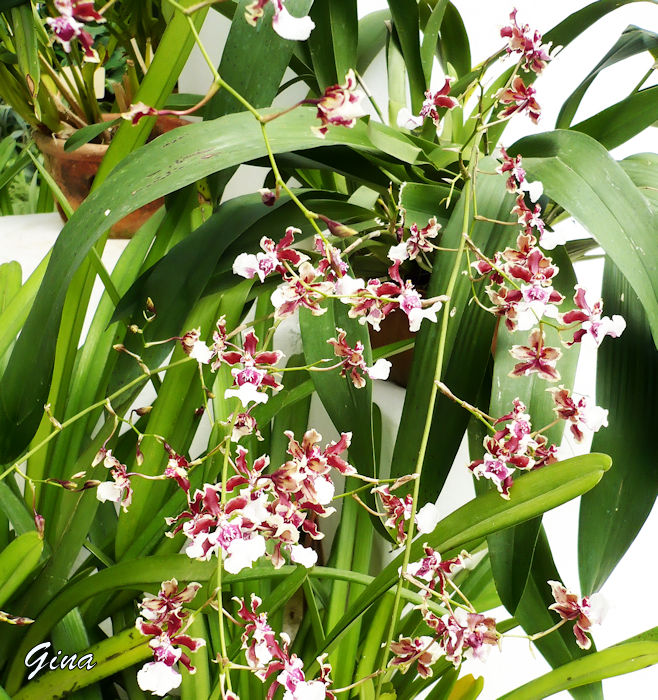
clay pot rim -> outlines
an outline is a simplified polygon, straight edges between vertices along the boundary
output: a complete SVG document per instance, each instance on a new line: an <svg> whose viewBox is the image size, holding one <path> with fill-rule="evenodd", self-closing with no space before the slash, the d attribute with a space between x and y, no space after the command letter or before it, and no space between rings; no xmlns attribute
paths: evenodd
<svg viewBox="0 0 658 700"><path fill-rule="evenodd" d="M37 130L33 134L34 141L41 152L61 159L74 160L87 160L91 158L102 158L108 150L108 144L87 143L72 151L68 152L64 150L64 145L70 135L64 138L54 133L47 133ZM151 135L151 139L161 135L173 129L190 124L190 121L174 116L158 116ZM118 113L101 114L103 121L111 122L122 116Z"/></svg>

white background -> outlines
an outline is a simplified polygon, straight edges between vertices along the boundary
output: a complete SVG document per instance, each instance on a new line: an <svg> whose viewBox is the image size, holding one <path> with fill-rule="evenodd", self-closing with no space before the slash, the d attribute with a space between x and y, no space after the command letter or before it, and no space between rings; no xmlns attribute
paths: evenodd
<svg viewBox="0 0 658 700"><path fill-rule="evenodd" d="M535 84L543 113L539 126L535 127L526 117L516 117L504 135L506 145L523 135L553 128L558 111L564 100L612 45L629 23L658 31L658 6L643 2L621 8L598 22L558 56ZM602 591L611 606L603 626L595 629L594 636L599 650L658 624L658 608L655 594L658 511L655 507L644 528ZM527 642L517 639L505 639L501 655L494 650L487 665L467 664L466 671L486 678L483 700L491 700L550 669L541 657L530 653ZM0 263L17 258L24 267L24 277L34 268L53 241L60 226L57 215L43 215L35 217L0 217ZM474 65L502 46L498 30L504 24L513 5L503 0L455 0L470 36ZM653 63L647 53L619 63L594 82L582 102L574 122L584 119L627 95ZM578 587L576 541L579 504L572 502L547 514L544 520L564 583L575 591ZM518 1L519 20L545 32L572 12L588 4L581 1L557 0L541 2ZM637 673L603 681L607 699L654 698L658 684L658 670L654 667ZM454 470L439 504L445 514L472 497L474 491L466 468ZM402 404L402 389L378 381L375 396L392 431ZM181 79L181 91L204 93L210 80L198 51L190 61ZM224 42L216 36L225 34L227 23L212 11L202 34L214 59L219 57ZM618 158L644 151L656 151L656 130L648 129L612 153ZM380 104L386 105L385 66L381 55L366 73L365 80ZM576 389L593 396L595 358L590 357L581 362ZM589 262L577 265L580 281L595 289L600 286L601 264ZM227 196L254 190L253 172L249 171L230 185ZM105 255L107 266L113 265L124 246L125 242L111 241ZM387 6L383 0L361 0L360 14ZM311 422L322 420L320 409L315 405ZM432 80L436 87L443 83L438 70ZM563 445L564 457L573 454L573 446ZM285 104L292 100L289 92L280 100ZM324 428L324 438L331 438L330 429ZM463 452L458 458L465 465L467 457ZM508 617L504 610L499 610L500 618ZM566 692L553 697L570 697Z"/></svg>

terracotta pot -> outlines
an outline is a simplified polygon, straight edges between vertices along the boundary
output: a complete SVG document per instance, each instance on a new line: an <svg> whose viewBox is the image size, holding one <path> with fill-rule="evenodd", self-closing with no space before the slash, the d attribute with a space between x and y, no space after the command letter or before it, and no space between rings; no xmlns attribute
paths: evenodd
<svg viewBox="0 0 658 700"><path fill-rule="evenodd" d="M397 310L385 317L381 323L379 332L370 329L369 335L372 348L378 348L398 341L412 339L417 335L409 330L408 316L399 310ZM392 365L390 372L389 379L400 386L406 387L409 379L413 357L413 348L388 358Z"/></svg>
<svg viewBox="0 0 658 700"><path fill-rule="evenodd" d="M71 152L64 151L65 138L60 138L56 135L36 132L34 138L36 144L43 155L46 168L57 183L75 211L88 195L101 162L108 149L108 145L88 143ZM164 204L164 198L159 198L131 213L112 226L110 236L114 238L129 238ZM171 130L190 122L171 116L159 116L149 138L151 140ZM118 115L103 115L106 122L116 119ZM58 205L61 217L66 222L66 218Z"/></svg>

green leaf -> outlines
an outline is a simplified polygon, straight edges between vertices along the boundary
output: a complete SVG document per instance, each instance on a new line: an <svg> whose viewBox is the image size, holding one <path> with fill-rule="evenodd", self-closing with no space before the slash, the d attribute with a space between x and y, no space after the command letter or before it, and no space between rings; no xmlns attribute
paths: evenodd
<svg viewBox="0 0 658 700"><path fill-rule="evenodd" d="M390 21L391 15L389 9L385 9L374 12L368 14L359 21L358 30L358 57L356 66L359 73L362 75L377 55L384 49L388 33L385 22Z"/></svg>
<svg viewBox="0 0 658 700"><path fill-rule="evenodd" d="M316 25L307 42L312 59L314 71L321 89L337 83L343 83L346 73L356 66L358 35L358 25L357 4L355 0L345 0L339 3L326 1L314 1L310 14Z"/></svg>
<svg viewBox="0 0 658 700"><path fill-rule="evenodd" d="M621 314L628 324L624 332L618 339L606 339L598 350L596 402L609 410L609 427L595 433L592 449L605 451L612 457L615 467L598 486L581 499L578 542L578 553L581 588L586 595L599 590L633 541L651 511L658 492L658 477L653 456L653 431L655 427L655 398L658 392L658 360L651 344L651 334L641 303L629 283L608 257L605 264L602 293L606 315Z"/></svg>
<svg viewBox="0 0 658 700"><path fill-rule="evenodd" d="M31 97L37 119L41 118L38 96L40 81L39 47L37 34L38 18L31 3L26 3L22 6L14 7L11 11L11 18L13 26L13 35L18 63L18 68L27 86L28 92Z"/></svg>
<svg viewBox="0 0 658 700"><path fill-rule="evenodd" d="M423 30L423 39L421 49L421 58L426 84L429 85L431 79L433 63L439 38L439 34L448 2L448 0L438 0L432 10Z"/></svg>
<svg viewBox="0 0 658 700"><path fill-rule="evenodd" d="M24 501L15 494L4 480L0 482L0 509L8 519L17 535L21 535L31 531L36 531L35 523L32 516L25 505Z"/></svg>
<svg viewBox="0 0 658 700"><path fill-rule="evenodd" d="M40 700L44 698L62 697L79 688L83 688L122 670L151 657L153 653L148 644L148 638L144 636L135 628L131 627L89 648L85 653L93 655L94 668L89 669L84 663L81 669L77 667L72 671L68 668L51 671L40 676L13 694L14 700Z"/></svg>
<svg viewBox="0 0 658 700"><path fill-rule="evenodd" d="M655 342L658 346L658 241L655 236L655 215L648 203L618 163L612 159L604 148L592 138L578 132L561 130L520 139L509 151L523 154L525 167L531 178L542 181L545 193L560 205L591 233L631 283L646 311Z"/></svg>
<svg viewBox="0 0 658 700"><path fill-rule="evenodd" d="M654 123L658 112L658 86L653 86L635 93L591 117L569 128L585 133L596 139L608 150L616 147L624 143Z"/></svg>
<svg viewBox="0 0 658 700"><path fill-rule="evenodd" d="M593 682L639 670L658 663L658 642L634 642L612 647L566 664L502 696L501 700L533 700L547 697L563 690L579 687Z"/></svg>
<svg viewBox="0 0 658 700"><path fill-rule="evenodd" d="M0 554L0 606L10 599L36 567L39 561L44 545L43 540L35 530L21 535L11 542Z"/></svg>
<svg viewBox="0 0 658 700"><path fill-rule="evenodd" d="M454 4L450 2L446 9L441 29L441 36L439 44L439 58L446 72L448 72L448 65L452 66L458 77L466 76L471 71L471 59L469 39L461 16Z"/></svg>
<svg viewBox="0 0 658 700"><path fill-rule="evenodd" d="M423 557L423 543L426 542L445 557L493 533L523 522L581 495L595 486L610 467L612 461L606 455L590 454L550 465L527 474L517 480L512 488L510 501L506 501L493 492L478 496L440 521L432 533L417 538L412 545L411 562ZM325 649L331 648L349 625L398 581L398 571L403 559L402 552L373 580L337 624L327 632Z"/></svg>
<svg viewBox="0 0 658 700"><path fill-rule="evenodd" d="M110 128L121 122L122 120L120 117L115 120L89 125L75 131L66 141L64 145L64 151L71 152L88 143L105 131Z"/></svg>
<svg viewBox="0 0 658 700"><path fill-rule="evenodd" d="M631 3L646 0L596 0L585 7L571 14L543 36L544 43L552 42L555 47L565 47L597 21L612 11ZM656 0L648 1L656 4Z"/></svg>
<svg viewBox="0 0 658 700"><path fill-rule="evenodd" d="M416 0L387 0L399 39L409 81L412 109L414 113L419 113L424 97L424 92L427 88L420 50L420 33L418 5Z"/></svg>
<svg viewBox="0 0 658 700"><path fill-rule="evenodd" d="M619 163L621 166L641 192L649 201L655 211L658 211L658 155L653 153L642 153L627 157Z"/></svg>
<svg viewBox="0 0 658 700"><path fill-rule="evenodd" d="M556 128L567 128L571 124L583 97L590 85L601 71L619 61L645 51L650 51L658 47L658 35L638 27L631 25L625 29L621 36L608 52L567 99L561 109L556 122Z"/></svg>

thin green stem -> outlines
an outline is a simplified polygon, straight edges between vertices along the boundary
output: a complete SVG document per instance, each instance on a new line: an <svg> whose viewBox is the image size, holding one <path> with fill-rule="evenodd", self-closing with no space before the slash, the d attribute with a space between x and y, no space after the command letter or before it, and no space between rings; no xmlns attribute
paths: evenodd
<svg viewBox="0 0 658 700"><path fill-rule="evenodd" d="M109 396L90 405L62 423L61 428L52 432L30 450L22 455L22 457L0 474L0 482L9 474L18 468L20 464L34 455L65 429L83 417L95 410L102 407L120 396L131 388L142 382L146 381L158 373L192 361L190 358L186 357L167 365L163 365L153 370L149 370L122 387Z"/></svg>

